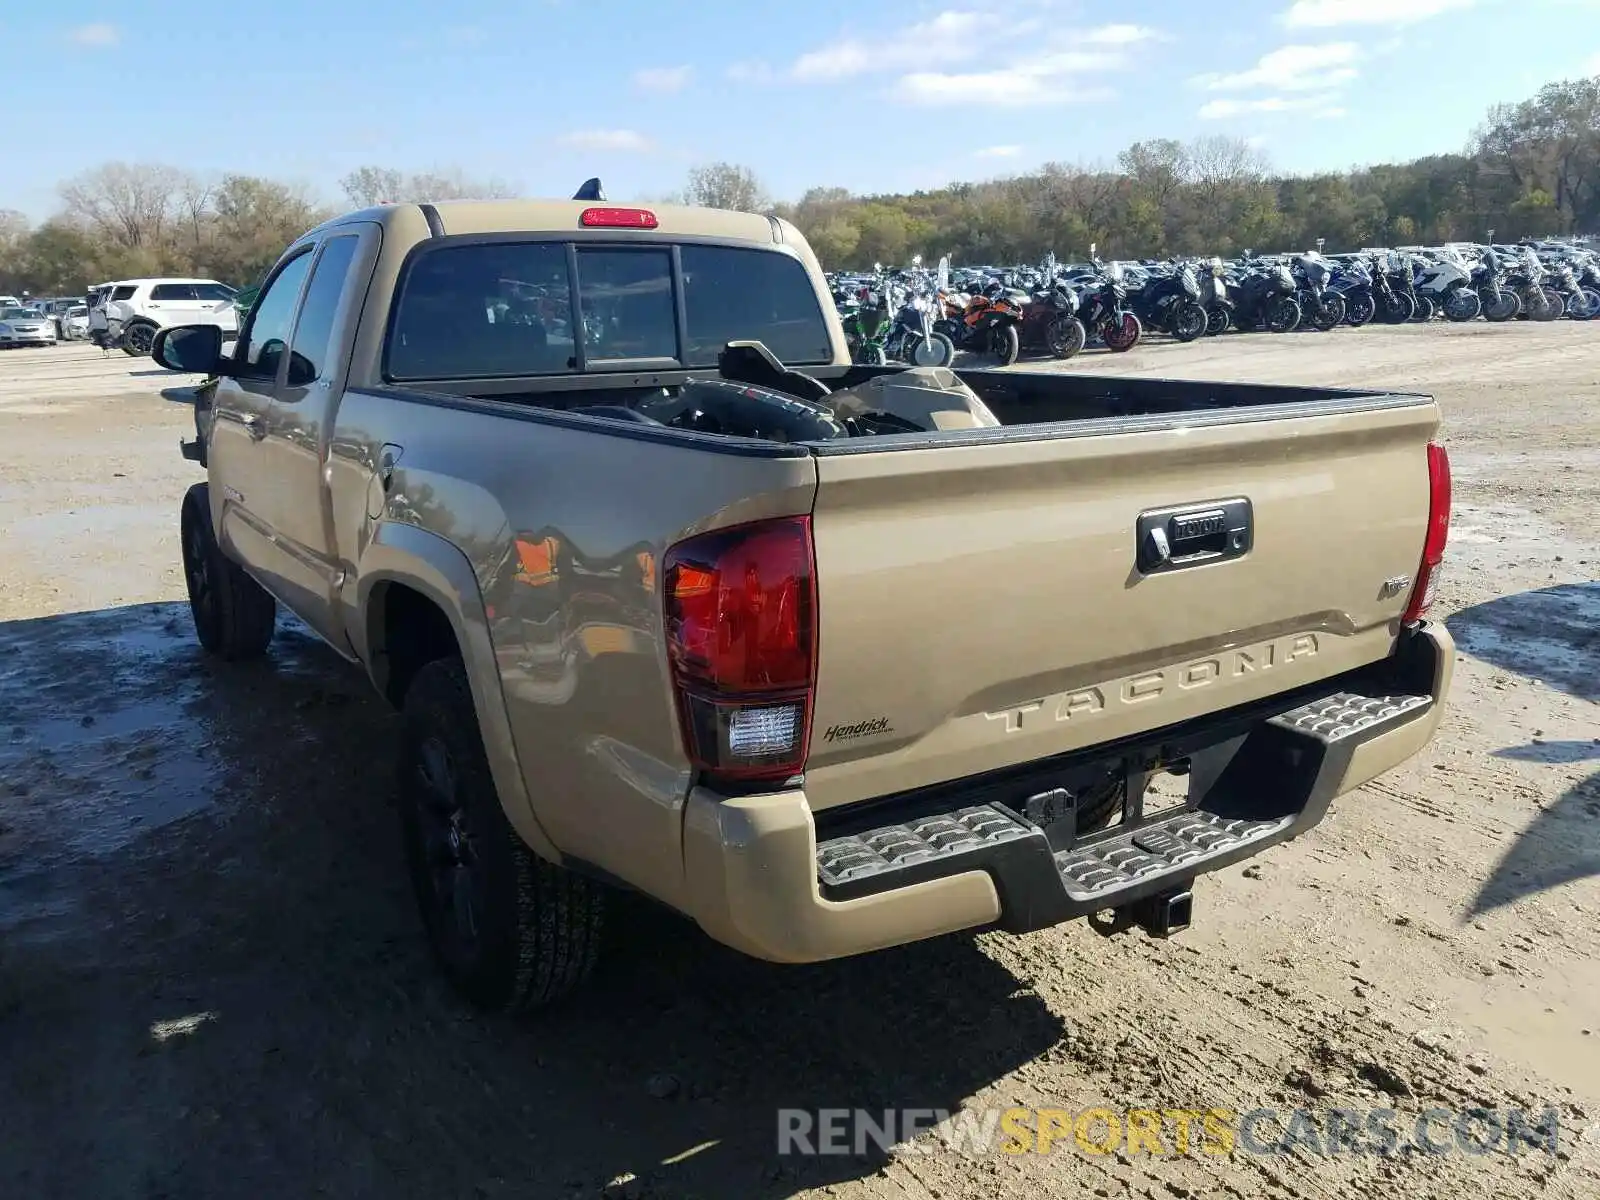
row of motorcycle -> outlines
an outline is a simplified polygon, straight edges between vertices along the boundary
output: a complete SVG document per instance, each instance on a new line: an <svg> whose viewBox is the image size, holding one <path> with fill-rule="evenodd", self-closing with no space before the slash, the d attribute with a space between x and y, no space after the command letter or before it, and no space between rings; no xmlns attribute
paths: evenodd
<svg viewBox="0 0 1600 1200"><path fill-rule="evenodd" d="M1130 270L1116 263L1064 269L1049 255L1041 265L994 273L964 272L957 281L945 259L931 272L916 258L909 270L885 271L880 265L868 279L835 279L834 295L856 361L880 365L892 359L922 365L947 365L959 349L1010 365L1025 351L1067 359L1093 343L1121 353L1134 347L1146 332L1162 333L1184 343L1234 330L1285 333L1304 328L1325 331L1344 325L1429 321L1594 319L1600 316L1600 257L1590 255L1547 261L1525 246L1512 255L1486 249L1475 259L1452 248L1420 253L1385 251L1327 258L1319 253L1139 264Z"/></svg>
<svg viewBox="0 0 1600 1200"><path fill-rule="evenodd" d="M942 259L936 274L923 268L919 257L908 271L887 272L879 265L870 280L847 283L835 279L833 293L855 362L882 366L892 359L924 366L950 364L958 350L991 357L1004 366L1016 362L1024 350L1041 350L1059 358L1069 358L1094 339L1116 351L1130 350L1141 338L1145 326L1131 307L1123 267L1114 263L1099 270L1093 280L1069 283L1047 264L1036 280L1025 270L994 278L970 280L962 288L952 284L948 261Z"/></svg>

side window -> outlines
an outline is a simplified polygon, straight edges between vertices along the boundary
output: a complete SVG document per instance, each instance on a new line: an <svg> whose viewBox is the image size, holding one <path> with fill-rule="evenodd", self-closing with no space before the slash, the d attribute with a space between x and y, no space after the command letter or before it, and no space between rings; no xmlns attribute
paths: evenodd
<svg viewBox="0 0 1600 1200"><path fill-rule="evenodd" d="M507 243L450 246L422 251L407 270L399 288L386 349L386 373L393 381L565 374L576 370L566 246L557 242Z"/></svg>
<svg viewBox="0 0 1600 1200"><path fill-rule="evenodd" d="M193 285L183 284L159 284L153 286L150 297L152 301L187 301L195 298Z"/></svg>
<svg viewBox="0 0 1600 1200"><path fill-rule="evenodd" d="M230 300L236 295L233 290L219 283L204 283L192 285L193 298L203 302L218 302Z"/></svg>
<svg viewBox="0 0 1600 1200"><path fill-rule="evenodd" d="M113 289L109 297L110 301L125 301L131 299L137 290L136 286L119 286Z"/></svg>
<svg viewBox="0 0 1600 1200"><path fill-rule="evenodd" d="M832 342L811 278L799 260L777 251L689 244L681 247L688 343L687 365L694 367L713 366L728 341L754 338L763 341L782 362L791 365L828 363L833 357Z"/></svg>
<svg viewBox="0 0 1600 1200"><path fill-rule="evenodd" d="M235 353L236 369L240 375L255 378L274 379L288 341L294 312L312 257L309 249L290 261L272 281L258 299L247 329L241 337Z"/></svg>
<svg viewBox="0 0 1600 1200"><path fill-rule="evenodd" d="M304 386L331 374L330 361L335 320L343 291L359 242L358 236L339 236L325 242L312 274L295 327L287 380L288 386Z"/></svg>

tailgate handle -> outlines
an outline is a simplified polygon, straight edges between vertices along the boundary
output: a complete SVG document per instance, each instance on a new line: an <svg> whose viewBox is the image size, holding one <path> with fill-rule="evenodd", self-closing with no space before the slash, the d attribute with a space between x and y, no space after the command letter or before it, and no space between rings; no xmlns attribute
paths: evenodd
<svg viewBox="0 0 1600 1200"><path fill-rule="evenodd" d="M1246 497L1225 500L1193 503L1147 511L1139 516L1136 525L1136 558L1138 570L1145 575L1242 557L1250 551L1253 540L1253 519L1251 503Z"/></svg>

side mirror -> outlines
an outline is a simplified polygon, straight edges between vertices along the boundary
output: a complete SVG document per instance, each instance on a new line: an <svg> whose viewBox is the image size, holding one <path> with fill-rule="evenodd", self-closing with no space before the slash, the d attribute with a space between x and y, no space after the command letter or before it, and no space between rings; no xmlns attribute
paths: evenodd
<svg viewBox="0 0 1600 1200"><path fill-rule="evenodd" d="M223 331L216 325L191 325L172 327L158 331L152 347L152 357L163 367L178 372L210 375L223 374L222 349Z"/></svg>

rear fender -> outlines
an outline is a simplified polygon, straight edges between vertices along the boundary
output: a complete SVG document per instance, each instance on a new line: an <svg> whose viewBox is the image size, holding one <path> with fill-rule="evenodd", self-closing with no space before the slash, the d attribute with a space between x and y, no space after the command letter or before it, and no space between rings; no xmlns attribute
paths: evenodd
<svg viewBox="0 0 1600 1200"><path fill-rule="evenodd" d="M452 542L415 526L393 522L379 523L361 558L349 615L352 643L359 648L375 685L385 691L386 667L376 650L379 631L374 616L383 584L401 584L432 600L448 618L466 667L484 748L500 802L508 820L531 849L551 862L558 862L561 855L537 819L516 751L479 583L466 556Z"/></svg>

